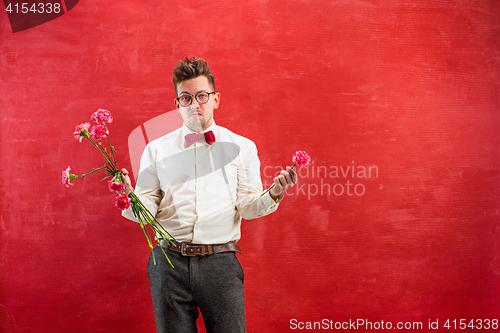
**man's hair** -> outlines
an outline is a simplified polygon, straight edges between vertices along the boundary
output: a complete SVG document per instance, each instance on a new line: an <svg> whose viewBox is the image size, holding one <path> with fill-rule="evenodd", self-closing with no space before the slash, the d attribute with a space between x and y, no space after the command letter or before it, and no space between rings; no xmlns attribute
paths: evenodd
<svg viewBox="0 0 500 333"><path fill-rule="evenodd" d="M215 92L215 82L214 77L211 73L210 68L205 60L201 58L192 57L190 58L187 57L183 60L179 60L177 67L173 71L173 83L175 88L176 96L178 92L177 89L177 85L185 80L194 79L200 76L204 76L207 77L209 83Z"/></svg>

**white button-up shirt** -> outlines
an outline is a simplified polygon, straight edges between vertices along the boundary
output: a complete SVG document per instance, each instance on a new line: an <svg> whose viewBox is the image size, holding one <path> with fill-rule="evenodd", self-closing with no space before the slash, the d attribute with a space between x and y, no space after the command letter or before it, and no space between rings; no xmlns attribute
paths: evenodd
<svg viewBox="0 0 500 333"><path fill-rule="evenodd" d="M250 140L234 133L223 127L217 126L214 122L206 131L213 131L217 141L211 145L199 141L187 148L184 137L191 131L185 126L153 141L147 145L141 159L135 193L162 225L177 241L198 244L214 244L240 240L240 220L257 218L274 212L279 205L267 193L261 197L262 185L260 174L260 165L256 145ZM130 208L123 211L123 216L131 220L138 222Z"/></svg>

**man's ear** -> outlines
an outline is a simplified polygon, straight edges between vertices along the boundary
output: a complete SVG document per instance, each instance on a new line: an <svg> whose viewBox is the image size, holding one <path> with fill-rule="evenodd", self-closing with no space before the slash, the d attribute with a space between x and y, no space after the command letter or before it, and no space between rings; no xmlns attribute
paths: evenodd
<svg viewBox="0 0 500 333"><path fill-rule="evenodd" d="M220 93L217 92L214 96L214 99L216 103L214 107L216 110L219 106L220 102Z"/></svg>

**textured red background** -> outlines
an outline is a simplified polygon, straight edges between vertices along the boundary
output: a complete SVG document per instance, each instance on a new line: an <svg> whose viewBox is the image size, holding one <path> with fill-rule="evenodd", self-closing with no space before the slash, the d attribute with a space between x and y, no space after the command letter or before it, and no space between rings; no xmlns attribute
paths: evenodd
<svg viewBox="0 0 500 333"><path fill-rule="evenodd" d="M215 116L216 122L254 140L259 148L264 182L269 183L277 166L286 166L295 150L307 150L315 161L310 171L326 167L330 174L305 173L275 214L256 220L244 221L241 260L246 276L247 326L249 332L289 332L291 319L302 321L365 319L375 322L421 321L455 319L500 319L500 158L499 70L500 66L500 4L497 0L371 1L254 1L102 0L81 2L64 16L31 29L13 34L5 11L0 12L0 107L1 111L0 180L0 331L5 332L154 332L154 321L146 269L149 249L138 225L122 218L113 205L114 197L96 175L77 181L70 190L61 185L60 174L69 164L77 174L102 165L101 158L87 142L79 144L72 137L73 129L99 107L109 109L116 119L110 126L120 165L131 169L127 138L136 127L174 108L171 70L180 58L190 55L202 56L211 64L222 99ZM368 179L340 171L351 167L376 167ZM339 178L329 172L338 167Z"/></svg>

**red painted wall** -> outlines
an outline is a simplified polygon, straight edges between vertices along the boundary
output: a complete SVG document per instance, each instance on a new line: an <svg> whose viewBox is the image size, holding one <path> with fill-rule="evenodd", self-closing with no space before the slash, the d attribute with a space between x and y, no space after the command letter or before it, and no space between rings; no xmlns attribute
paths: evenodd
<svg viewBox="0 0 500 333"><path fill-rule="evenodd" d="M499 93L500 55L500 3L494 0L376 1L177 1L100 0L79 2L67 13L39 26L13 33L7 14L0 5L0 163L0 332L154 332L154 321L146 269L149 249L138 225L122 218L100 175L76 181L70 190L61 185L60 174L69 164L77 174L102 165L102 160L87 142L79 143L71 137L75 127L99 108L109 109L116 119L110 126L120 165L132 169L129 136L138 126L173 109L171 70L180 58L190 55L202 56L211 64L222 99L214 119L220 124L254 140L259 148L264 183L269 184L278 167L288 165L295 149L309 152L314 162L273 215L243 223L240 259L245 271L248 332L289 332L302 323L326 320L341 323L360 319L375 323L422 322L424 329L437 320L442 331L446 321L500 319L500 134Z"/></svg>

